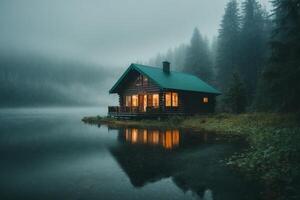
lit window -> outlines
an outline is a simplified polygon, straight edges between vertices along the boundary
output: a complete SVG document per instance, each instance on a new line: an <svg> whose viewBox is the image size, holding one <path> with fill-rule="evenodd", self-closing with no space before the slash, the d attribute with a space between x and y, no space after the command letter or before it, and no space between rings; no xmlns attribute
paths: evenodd
<svg viewBox="0 0 300 200"><path fill-rule="evenodd" d="M203 103L208 103L208 97L204 97L203 99Z"/></svg>
<svg viewBox="0 0 300 200"><path fill-rule="evenodd" d="M178 105L178 93L172 93L172 105L173 107L177 107Z"/></svg>
<svg viewBox="0 0 300 200"><path fill-rule="evenodd" d="M153 107L159 107L159 94L153 94L152 97Z"/></svg>
<svg viewBox="0 0 300 200"><path fill-rule="evenodd" d="M126 107L130 107L131 105L131 96L126 96L125 103Z"/></svg>
<svg viewBox="0 0 300 200"><path fill-rule="evenodd" d="M147 107L147 95L143 95L143 111L146 111Z"/></svg>
<svg viewBox="0 0 300 200"><path fill-rule="evenodd" d="M165 105L166 107L170 107L171 105L171 92L167 92L165 95Z"/></svg>
<svg viewBox="0 0 300 200"><path fill-rule="evenodd" d="M133 107L137 107L138 105L138 95L132 95L132 105Z"/></svg>

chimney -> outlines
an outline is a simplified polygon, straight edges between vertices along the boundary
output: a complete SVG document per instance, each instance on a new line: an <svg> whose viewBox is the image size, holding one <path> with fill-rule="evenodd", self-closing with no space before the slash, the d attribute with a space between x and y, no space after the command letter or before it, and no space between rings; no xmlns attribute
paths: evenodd
<svg viewBox="0 0 300 200"><path fill-rule="evenodd" d="M163 72L169 74L170 72L170 62L166 61L161 62L163 63Z"/></svg>

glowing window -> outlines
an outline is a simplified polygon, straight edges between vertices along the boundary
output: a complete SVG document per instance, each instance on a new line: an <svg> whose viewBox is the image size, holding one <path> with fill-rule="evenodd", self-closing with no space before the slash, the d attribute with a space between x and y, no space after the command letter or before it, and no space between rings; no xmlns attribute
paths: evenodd
<svg viewBox="0 0 300 200"><path fill-rule="evenodd" d="M177 107L178 105L178 93L172 93L172 105L173 107Z"/></svg>
<svg viewBox="0 0 300 200"><path fill-rule="evenodd" d="M208 103L208 97L204 97L203 99L203 103Z"/></svg>
<svg viewBox="0 0 300 200"><path fill-rule="evenodd" d="M167 92L165 95L165 105L166 107L170 107L171 105L171 92Z"/></svg>
<svg viewBox="0 0 300 200"><path fill-rule="evenodd" d="M125 106L130 107L131 105L131 96L126 96L125 101Z"/></svg>
<svg viewBox="0 0 300 200"><path fill-rule="evenodd" d="M153 107L159 107L159 94L153 94L152 97Z"/></svg>
<svg viewBox="0 0 300 200"><path fill-rule="evenodd" d="M132 95L132 106L136 107L137 105L138 107L138 95Z"/></svg>

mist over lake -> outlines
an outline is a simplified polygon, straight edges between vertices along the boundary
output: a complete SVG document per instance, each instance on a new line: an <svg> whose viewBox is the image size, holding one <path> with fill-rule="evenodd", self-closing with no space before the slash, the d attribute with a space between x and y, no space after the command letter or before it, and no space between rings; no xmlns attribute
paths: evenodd
<svg viewBox="0 0 300 200"><path fill-rule="evenodd" d="M300 199L300 33L300 0L191 0L187 1L159 0L0 0L0 200L53 199L161 200L296 200Z"/></svg>

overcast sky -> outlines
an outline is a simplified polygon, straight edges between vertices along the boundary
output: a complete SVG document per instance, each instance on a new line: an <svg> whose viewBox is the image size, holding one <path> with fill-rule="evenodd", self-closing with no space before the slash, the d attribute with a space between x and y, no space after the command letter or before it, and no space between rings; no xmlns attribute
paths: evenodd
<svg viewBox="0 0 300 200"><path fill-rule="evenodd" d="M0 47L2 52L6 51L27 52L46 55L57 56L68 59L72 58L86 61L90 61L109 66L123 67L138 60L145 61L159 52L165 52L169 47L173 47L184 42L188 42L191 36L193 29L197 26L202 33L210 38L217 34L221 18L224 13L224 8L228 0L106 0L0 0ZM260 0L261 3L269 8L268 0Z"/></svg>

